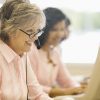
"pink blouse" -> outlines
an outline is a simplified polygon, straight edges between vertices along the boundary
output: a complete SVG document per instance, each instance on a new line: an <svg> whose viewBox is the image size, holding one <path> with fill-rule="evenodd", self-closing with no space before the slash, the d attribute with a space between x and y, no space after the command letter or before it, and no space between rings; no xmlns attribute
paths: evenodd
<svg viewBox="0 0 100 100"><path fill-rule="evenodd" d="M28 94L28 99L31 100L52 100L52 99L48 97L48 95L43 92L41 86L39 85L34 73L33 72L32 68L31 67L30 61L29 61L28 56L26 61L26 55L21 58L10 48L4 43L0 40L0 100L27 100L27 92ZM26 83L26 65L27 67L27 86ZM28 87L28 91L27 89Z"/></svg>
<svg viewBox="0 0 100 100"><path fill-rule="evenodd" d="M61 61L59 51L58 53L57 49L53 50L51 54L50 53L52 61L54 62L55 66L54 66L50 63L48 63L48 61L47 57L46 52L42 51L44 50L39 50L39 53L37 49L33 44L33 46L31 52L29 52L30 62L31 60L32 65L34 65L33 68L34 71L40 84L43 86L44 90L44 91L48 92L50 91L52 86L54 86L56 82L63 88L73 87L77 87L80 86L78 83L73 80L72 79L67 69Z"/></svg>

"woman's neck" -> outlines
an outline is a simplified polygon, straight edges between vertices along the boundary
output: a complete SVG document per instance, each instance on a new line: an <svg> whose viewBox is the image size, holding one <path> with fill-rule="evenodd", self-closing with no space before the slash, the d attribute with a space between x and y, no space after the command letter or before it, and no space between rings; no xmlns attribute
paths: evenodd
<svg viewBox="0 0 100 100"><path fill-rule="evenodd" d="M17 48L12 47L11 45L7 44L15 53L21 57L22 57L24 53Z"/></svg>
<svg viewBox="0 0 100 100"><path fill-rule="evenodd" d="M47 52L49 52L54 49L53 45L45 44L41 49Z"/></svg>
<svg viewBox="0 0 100 100"><path fill-rule="evenodd" d="M48 63L47 61L48 64L53 64L51 65L55 67L56 65L52 58L53 54L54 46L52 45L45 45L41 48L44 52L45 50L45 52L47 59Z"/></svg>

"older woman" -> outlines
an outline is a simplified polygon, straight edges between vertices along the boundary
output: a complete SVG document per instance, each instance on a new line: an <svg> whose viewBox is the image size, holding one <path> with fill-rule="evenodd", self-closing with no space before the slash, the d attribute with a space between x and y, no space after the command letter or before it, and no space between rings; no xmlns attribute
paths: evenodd
<svg viewBox="0 0 100 100"><path fill-rule="evenodd" d="M39 49L40 47L39 54L38 52L35 48L33 51L33 55L31 51L30 54L31 63L35 66L33 66L33 70L34 70L40 83L43 87L45 92L49 94L50 94L50 96L64 95L77 94L83 92L83 88L81 88L79 84L76 82L72 80L71 76L68 71L65 67L60 58L60 53L57 47L61 42L62 41L68 37L69 33L69 28L68 28L70 24L70 20L65 16L63 12L56 8L48 8L44 10L44 11L46 18L46 26L43 33L39 38L40 43L39 45L37 40L36 43ZM55 83L59 84L60 87L58 88L53 88L56 87L55 84ZM35 51L35 55L34 53Z"/></svg>
<svg viewBox="0 0 100 100"><path fill-rule="evenodd" d="M44 16L42 12L37 6L30 4L28 4L19 0L14 0L16 1L11 1L7 3L4 4L1 9L1 22L0 41L0 100L42 100L52 100L52 99L48 97L48 95L43 92L42 89L38 83L38 82L31 68L31 65L27 56L25 52L28 52L30 49L32 42L36 40L39 34L39 31L44 27L45 21L43 20L45 20Z"/></svg>

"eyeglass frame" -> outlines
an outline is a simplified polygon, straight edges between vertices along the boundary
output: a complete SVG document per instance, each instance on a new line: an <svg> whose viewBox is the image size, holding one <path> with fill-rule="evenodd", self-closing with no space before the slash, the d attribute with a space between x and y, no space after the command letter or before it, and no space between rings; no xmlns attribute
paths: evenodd
<svg viewBox="0 0 100 100"><path fill-rule="evenodd" d="M19 28L20 31L22 31L24 33L29 36L30 39L33 39L37 35L37 37L41 36L44 31L43 30L44 30L44 28L42 29L41 30L39 29L39 31L36 33L35 34L34 33L29 34L28 32L24 31L24 30ZM40 34L39 34L40 33ZM34 34L34 35L33 35Z"/></svg>

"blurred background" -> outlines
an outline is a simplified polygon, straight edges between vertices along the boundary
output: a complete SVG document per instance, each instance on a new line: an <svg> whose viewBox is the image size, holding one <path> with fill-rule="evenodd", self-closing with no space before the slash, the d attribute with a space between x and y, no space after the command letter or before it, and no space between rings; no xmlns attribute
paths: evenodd
<svg viewBox="0 0 100 100"><path fill-rule="evenodd" d="M61 57L63 62L66 63L67 63L67 67L71 70L71 72L75 74L75 73L87 75L91 73L88 72L91 72L94 62L95 63L99 46L100 44L100 0L30 0L30 3L34 3L38 5L41 9L43 9L47 7L55 7L60 8L70 19L71 21L70 32L71 30L70 37L66 40L60 45L62 49L62 57ZM6 1L4 0L0 0L0 6ZM29 0L25 0L27 1ZM76 70L77 68L77 72Z"/></svg>
<svg viewBox="0 0 100 100"><path fill-rule="evenodd" d="M47 7L57 7L59 8L70 18L71 22L70 30L71 32L69 39L65 41L61 44L62 52L62 58L63 62L68 63L95 63L96 58L98 49L99 48L100 38L100 4L100 0L30 0L31 3L35 3L43 9Z"/></svg>
<svg viewBox="0 0 100 100"><path fill-rule="evenodd" d="M63 62L68 63L93 63L95 62L98 49L100 41L100 7L100 0L30 0L31 3L35 3L42 9L46 8L47 7L57 7L59 8L70 18L71 22L70 30L71 32L69 39L68 39L61 44L62 52L62 58ZM5 3L5 0L0 0L0 7L4 1Z"/></svg>

